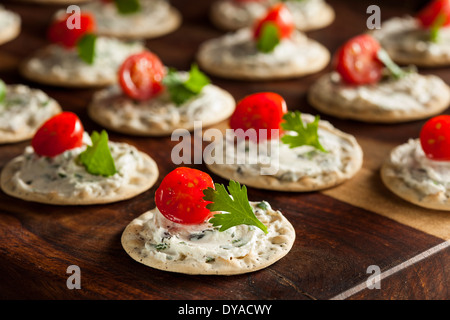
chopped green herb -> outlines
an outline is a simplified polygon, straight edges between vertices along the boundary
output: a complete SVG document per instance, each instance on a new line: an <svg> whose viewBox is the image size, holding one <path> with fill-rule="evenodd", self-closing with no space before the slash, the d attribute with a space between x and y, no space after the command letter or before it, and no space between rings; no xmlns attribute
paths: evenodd
<svg viewBox="0 0 450 320"><path fill-rule="evenodd" d="M161 251L166 249L170 246L168 244L164 243L159 243L161 244L157 244L155 247L157 251Z"/></svg>
<svg viewBox="0 0 450 320"><path fill-rule="evenodd" d="M216 183L214 188L208 188L203 191L205 196L203 199L207 201L212 201L206 207L212 212L218 211L227 212L225 213L216 214L208 221L215 226L221 226L219 231L222 232L234 226L241 225L253 225L259 228L267 234L268 232L266 226L257 219L248 200L246 186L241 186L238 182L231 180L228 187L229 195L224 185Z"/></svg>
<svg viewBox="0 0 450 320"><path fill-rule="evenodd" d="M178 73L175 69L171 68L168 73L164 78L163 83L167 88L170 95L172 101L178 106L182 105L184 103L201 92L204 87L210 83L210 79L202 72L201 72L196 64L193 64L189 72L189 78L185 81L182 80Z"/></svg>
<svg viewBox="0 0 450 320"><path fill-rule="evenodd" d="M286 134L282 136L281 141L286 144L293 148L299 147L305 145L309 145L323 152L327 152L321 144L319 140L318 129L320 118L318 115L312 123L308 123L304 127L303 121L301 117L301 113L297 111L294 112L289 112L283 116L284 121L281 125L283 130L288 131L296 132L297 135Z"/></svg>
<svg viewBox="0 0 450 320"><path fill-rule="evenodd" d="M256 206L261 209L266 210L268 209L268 204L264 201L261 202L256 205Z"/></svg>
<svg viewBox="0 0 450 320"><path fill-rule="evenodd" d="M114 160L112 157L111 152L108 145L108 135L104 129L100 134L96 130L91 134L92 146L88 146L86 150L79 155L79 161L86 169L90 174L103 176L108 177L113 175L117 172L115 166Z"/></svg>

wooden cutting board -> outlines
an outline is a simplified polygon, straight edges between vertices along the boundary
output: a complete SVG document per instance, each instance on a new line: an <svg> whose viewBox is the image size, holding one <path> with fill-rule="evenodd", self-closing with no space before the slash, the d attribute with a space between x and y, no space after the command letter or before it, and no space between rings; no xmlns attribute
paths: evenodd
<svg viewBox="0 0 450 320"><path fill-rule="evenodd" d="M378 170L382 161L392 147L417 136L424 121L418 121L400 125L379 125L340 120L321 115L340 129L355 135L365 151L364 168L356 177L344 185L322 192L296 194L249 189L249 200L266 200L276 209L281 210L296 228L296 241L292 250L286 257L268 268L254 273L230 277L214 276L189 276L150 269L132 260L121 247L120 238L125 226L138 215L154 207L154 192L164 176L176 167L170 160L170 152L177 142L166 138L140 138L110 133L111 140L128 142L152 156L159 164L160 176L155 187L134 199L110 205L83 207L47 206L14 199L0 192L0 299L155 299L159 300L262 299L300 300L321 299L449 299L450 251L448 244L450 228L449 214L417 208L397 198L384 188L379 178ZM30 83L19 76L16 65L26 56L46 43L45 34L50 17L60 6L44 6L8 1L6 7L21 14L24 27L19 38L0 47L0 76L6 83L23 83L40 88L60 102L64 109L78 113L88 131L101 129L87 117L86 108L94 90L69 90ZM165 64L181 69L189 68L199 44L203 41L224 33L211 25L208 16L209 0L186 1L172 0L173 4L183 13L183 26L172 34L147 42L147 47L159 55ZM213 82L231 92L237 100L248 94L261 91L275 91L284 96L290 109L315 114L315 110L306 102L305 94L311 84L321 73L295 80L257 83L224 80L212 77ZM336 21L328 28L308 34L325 45L333 52L337 46L350 37L365 31L369 1L330 1L336 11ZM408 1L407 5L385 1L380 4L383 19L416 11L421 1ZM0 146L0 168L20 153L29 142ZM81 273L81 289L69 289L66 282L71 274L66 268L77 265ZM372 273L367 271L370 266L377 266L381 273L381 289L368 289L367 282ZM450 68L420 71L437 74L450 84ZM190 166L207 171L206 167L201 164ZM224 183L219 177L213 176L215 182Z"/></svg>

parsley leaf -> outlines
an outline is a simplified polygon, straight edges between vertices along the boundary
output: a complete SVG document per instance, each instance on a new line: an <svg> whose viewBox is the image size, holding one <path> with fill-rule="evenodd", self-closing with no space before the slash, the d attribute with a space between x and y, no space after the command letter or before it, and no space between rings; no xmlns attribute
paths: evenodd
<svg viewBox="0 0 450 320"><path fill-rule="evenodd" d="M119 13L122 14L130 14L135 13L140 11L141 9L140 1L138 0L114 0L116 6Z"/></svg>
<svg viewBox="0 0 450 320"><path fill-rule="evenodd" d="M93 34L90 33L85 35L77 42L77 48L79 57L84 61L89 64L93 64L95 57L95 47L97 36Z"/></svg>
<svg viewBox="0 0 450 320"><path fill-rule="evenodd" d="M286 144L293 148L305 145L310 145L323 152L327 152L323 147L319 141L318 128L320 117L316 115L314 122L306 124L306 128L301 117L301 113L297 111L285 114L283 117L284 122L281 123L282 129L286 131L292 131L297 133L297 135L286 134L281 137L281 141Z"/></svg>
<svg viewBox="0 0 450 320"><path fill-rule="evenodd" d="M91 134L92 146L88 146L86 150L80 154L78 159L80 163L84 166L89 173L95 175L100 175L106 177L112 176L117 172L114 161L111 154L108 144L108 133L104 130L99 134L96 130Z"/></svg>
<svg viewBox="0 0 450 320"><path fill-rule="evenodd" d="M202 72L201 72L196 64L193 64L189 72L189 78L185 81L183 81L175 69L171 68L168 73L163 79L163 83L167 88L172 101L178 106L182 105L184 103L201 92L203 88L210 83L210 79Z"/></svg>
<svg viewBox="0 0 450 320"><path fill-rule="evenodd" d="M1 79L0 82L0 102L1 104L4 100L6 96L6 85Z"/></svg>
<svg viewBox="0 0 450 320"><path fill-rule="evenodd" d="M257 41L257 47L260 52L267 53L272 52L276 46L280 43L280 39L278 26L274 23L270 22L267 22L263 24L261 32Z"/></svg>
<svg viewBox="0 0 450 320"><path fill-rule="evenodd" d="M257 219L248 200L247 193L247 189L245 185L241 187L240 183L230 180L228 188L230 193L229 195L224 185L216 183L214 188L208 188L202 192L206 195L203 199L207 201L212 201L205 207L212 211L223 211L228 213L215 214L209 221L214 226L221 226L219 230L221 232L238 225L252 225L261 229L264 233L268 233L266 226Z"/></svg>

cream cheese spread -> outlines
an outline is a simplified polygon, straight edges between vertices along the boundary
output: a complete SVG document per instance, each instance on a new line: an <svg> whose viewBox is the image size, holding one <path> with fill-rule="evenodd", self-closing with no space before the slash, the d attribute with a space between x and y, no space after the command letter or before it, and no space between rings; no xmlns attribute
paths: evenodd
<svg viewBox="0 0 450 320"><path fill-rule="evenodd" d="M84 166L77 163L77 159L80 153L84 151L87 145L91 144L90 138L88 134L84 132L84 146L66 151L55 157L43 157L36 154L31 146L26 147L23 155L20 170L17 171L12 178L18 189L28 193L46 194L53 193L57 193L63 197L72 198L81 196L98 197L103 197L115 192L117 189L130 183L130 179L137 170L143 166L144 162L137 149L134 147L124 143L109 142L111 153L116 165L117 173L110 177L106 177L93 175L87 172Z"/></svg>
<svg viewBox="0 0 450 320"><path fill-rule="evenodd" d="M410 139L408 142L394 149L390 156L390 163L393 168L395 177L402 179L406 185L420 192L425 196L438 194L441 201L450 199L450 161L437 161L427 158L423 150L419 139Z"/></svg>
<svg viewBox="0 0 450 320"><path fill-rule="evenodd" d="M260 221L267 226L268 235L258 228L253 226L241 225L235 226L224 231L220 232L208 222L197 225L184 225L172 222L164 217L157 208L150 211L149 219L145 221L142 229L138 236L145 241L141 254L145 256L151 256L156 259L164 262L174 260L180 261L187 260L192 260L211 263L219 259L227 260L238 259L251 254L255 254L258 252L266 252L270 243L266 240L279 234L275 231L283 227L281 219L273 221L269 215L270 212L275 213L268 203L264 201L263 203L255 202L249 202L252 208Z"/></svg>
<svg viewBox="0 0 450 320"><path fill-rule="evenodd" d="M55 113L57 102L51 98L41 90L36 89L32 89L24 85L7 85L5 98L0 104L0 131L9 132L21 132L25 127L30 128L37 128L46 120Z"/></svg>
<svg viewBox="0 0 450 320"><path fill-rule="evenodd" d="M12 27L20 23L20 17L16 14L3 8L4 7L0 5L0 32L4 31L2 30L7 30Z"/></svg>

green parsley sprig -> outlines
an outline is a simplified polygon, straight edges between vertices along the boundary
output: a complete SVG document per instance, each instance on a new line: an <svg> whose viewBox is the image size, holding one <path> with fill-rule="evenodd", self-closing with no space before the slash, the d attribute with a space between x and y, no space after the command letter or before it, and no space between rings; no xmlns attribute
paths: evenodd
<svg viewBox="0 0 450 320"><path fill-rule="evenodd" d="M4 81L0 80L0 103L1 103L5 100L6 96L6 85Z"/></svg>
<svg viewBox="0 0 450 320"><path fill-rule="evenodd" d="M132 14L140 11L141 7L140 0L114 0L114 2L119 13L124 15L128 14Z"/></svg>
<svg viewBox="0 0 450 320"><path fill-rule="evenodd" d="M319 116L316 116L314 121L305 125L304 124L301 115L302 114L298 111L286 113L283 117L284 122L281 123L281 128L287 132L281 137L281 141L286 144L293 148L299 147L305 145L309 145L323 152L327 152L321 144L319 140L318 129L320 118ZM296 135L289 134L294 131Z"/></svg>
<svg viewBox="0 0 450 320"><path fill-rule="evenodd" d="M221 232L238 225L248 225L255 226L261 229L264 233L268 234L267 227L257 219L249 202L247 194L247 189L245 185L241 186L238 182L231 180L228 187L229 194L224 185L216 183L214 188L208 188L203 191L205 197L202 199L212 202L205 207L212 212L221 211L226 213L215 214L209 221L211 223L216 227L220 227L219 231Z"/></svg>
<svg viewBox="0 0 450 320"><path fill-rule="evenodd" d="M257 47L259 51L265 53L271 53L280 42L279 29L277 25L275 23L271 22L265 22L263 26L262 25L261 33L257 41Z"/></svg>
<svg viewBox="0 0 450 320"><path fill-rule="evenodd" d="M89 33L81 37L79 41L77 43L77 49L79 57L84 61L89 64L93 64L95 59L95 48L97 37L95 34Z"/></svg>
<svg viewBox="0 0 450 320"><path fill-rule="evenodd" d="M196 64L193 64L189 72L189 76L187 80L183 80L178 73L176 69L170 68L167 75L163 78L163 83L166 87L172 100L178 107L184 103L201 92L204 87L210 83L210 79L202 72L201 72Z"/></svg>
<svg viewBox="0 0 450 320"><path fill-rule="evenodd" d="M117 172L114 161L108 143L108 133L104 130L100 133L94 131L91 136L92 145L87 147L87 149L79 155L78 159L79 163L83 165L90 174L96 175L100 175L106 177L112 176Z"/></svg>

